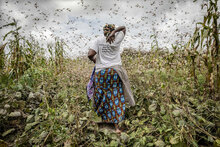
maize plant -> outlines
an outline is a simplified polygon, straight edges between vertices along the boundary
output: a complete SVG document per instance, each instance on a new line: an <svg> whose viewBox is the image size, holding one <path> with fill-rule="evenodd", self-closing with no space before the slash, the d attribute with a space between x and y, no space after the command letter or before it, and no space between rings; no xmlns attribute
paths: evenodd
<svg viewBox="0 0 220 147"><path fill-rule="evenodd" d="M2 73L4 69L5 65L5 54L4 49L6 45L5 43L4 45L0 46L0 72Z"/></svg>
<svg viewBox="0 0 220 147"><path fill-rule="evenodd" d="M25 71L36 64L40 62L45 61L44 52L42 52L43 48L40 47L38 42L34 40L32 36L29 36L32 38L29 40L19 34L19 29L20 31L21 27L18 27L17 22L14 20L13 22L3 26L4 27L11 26L15 26L15 29L9 32L4 36L3 41L10 35L13 35L9 38L7 43L3 45L0 49L0 57L1 55L0 68L1 70L6 69L6 73L10 74L9 75L9 78L14 79L18 79L23 75ZM9 49L8 58L4 57L4 48L6 47ZM5 64L8 63L7 65Z"/></svg>
<svg viewBox="0 0 220 147"><path fill-rule="evenodd" d="M56 37L55 40L54 53L53 50L53 46L54 45L50 44L47 45L49 53L50 53L50 61L53 67L54 65L55 67L55 72L56 74L61 73L63 72L64 68L64 56L65 52L64 49L64 45L67 46L63 41L59 41L58 37L57 39Z"/></svg>
<svg viewBox="0 0 220 147"><path fill-rule="evenodd" d="M196 26L196 28L193 36L190 40L187 45L187 50L189 54L191 61L192 66L191 69L194 79L196 85L196 73L195 75L196 68L195 70L196 65L195 61L198 56L198 55L202 54L203 55L198 57L201 59L206 67L207 71L206 78L206 82L209 89L210 96L213 96L215 92L218 96L220 89L220 83L219 66L220 62L219 61L219 41L218 24L217 19L218 21L219 15L217 2L217 0L211 1L213 0L210 0L208 4L202 6L204 7L201 8L207 7L207 15L204 16L203 22L196 23L198 24L196 25L201 25L201 27Z"/></svg>
<svg viewBox="0 0 220 147"><path fill-rule="evenodd" d="M59 73L63 71L63 65L64 53L63 42L58 40L56 37L55 42L55 59L56 73Z"/></svg>
<svg viewBox="0 0 220 147"><path fill-rule="evenodd" d="M20 43L21 36L20 36L18 31L22 28L17 26L17 23L14 19L14 23L13 21L12 25L15 26L15 30L13 30L9 32L5 35L3 40L5 40L8 35L11 34L13 35L14 39L10 39L8 45L9 43L10 53L10 57L9 61L10 65L8 68L9 72L11 77L16 77L16 79L18 79L22 72L22 64L21 66L22 59L21 54L22 56L22 52L21 48Z"/></svg>

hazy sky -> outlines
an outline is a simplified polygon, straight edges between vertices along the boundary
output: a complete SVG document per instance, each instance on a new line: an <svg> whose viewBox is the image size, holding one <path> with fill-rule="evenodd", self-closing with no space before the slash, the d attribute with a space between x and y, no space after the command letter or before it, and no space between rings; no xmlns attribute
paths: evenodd
<svg viewBox="0 0 220 147"><path fill-rule="evenodd" d="M189 37L189 34L192 34L194 30L196 22L201 21L203 18L206 9L202 10L201 6L206 0L197 0L197 2L193 2L193 0L0 0L0 26L12 22L12 18L18 19L18 25L22 27L22 34L27 36L31 34L43 44L54 41L54 37L62 38L67 43L70 48L67 54L73 56L81 54L85 54L89 47L96 38L97 37L103 35L102 28L106 23L112 23L118 26L122 25L126 26L127 30L126 36L121 48L126 47L131 47L137 49L149 50L152 39L150 36L155 33L157 34L160 47L169 47L177 40L187 41ZM1 43L2 41L2 36L12 29L8 27L0 30Z"/></svg>

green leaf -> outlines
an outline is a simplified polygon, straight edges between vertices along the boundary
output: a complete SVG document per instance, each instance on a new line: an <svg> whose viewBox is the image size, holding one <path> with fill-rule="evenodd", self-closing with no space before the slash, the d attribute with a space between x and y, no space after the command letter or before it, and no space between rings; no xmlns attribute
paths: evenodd
<svg viewBox="0 0 220 147"><path fill-rule="evenodd" d="M112 140L110 143L110 146L115 147L119 146L118 145L118 142L116 140Z"/></svg>
<svg viewBox="0 0 220 147"><path fill-rule="evenodd" d="M127 142L129 139L129 135L123 132L122 132L120 136L120 137L123 142Z"/></svg>
<svg viewBox="0 0 220 147"><path fill-rule="evenodd" d="M74 116L72 113L68 118L68 122L71 123L73 122L75 117Z"/></svg>
<svg viewBox="0 0 220 147"><path fill-rule="evenodd" d="M1 30L3 27L11 26L15 26L16 24L16 22L12 22L12 23L7 24L0 27Z"/></svg>
<svg viewBox="0 0 220 147"><path fill-rule="evenodd" d="M11 129L10 129L4 132L2 135L4 137L13 132L14 131L16 130L13 128Z"/></svg>
<svg viewBox="0 0 220 147"><path fill-rule="evenodd" d="M175 110L172 112L174 116L180 116L180 115L183 111L180 109L176 109L178 110Z"/></svg>
<svg viewBox="0 0 220 147"><path fill-rule="evenodd" d="M183 120L179 120L179 125L182 126L186 124L187 123Z"/></svg>
<svg viewBox="0 0 220 147"><path fill-rule="evenodd" d="M100 131L104 133L106 135L110 134L109 133L109 130L105 128L100 130Z"/></svg>
<svg viewBox="0 0 220 147"><path fill-rule="evenodd" d="M26 120L27 123L35 121L34 120L34 115L29 115Z"/></svg>
<svg viewBox="0 0 220 147"><path fill-rule="evenodd" d="M134 132L133 131L130 135L131 138L136 138L136 133Z"/></svg>
<svg viewBox="0 0 220 147"><path fill-rule="evenodd" d="M146 136L142 137L139 141L141 145L145 145L146 143L146 137L144 137Z"/></svg>
<svg viewBox="0 0 220 147"><path fill-rule="evenodd" d="M151 132L151 128L150 130L147 126L145 128L144 126L145 133L150 133Z"/></svg>
<svg viewBox="0 0 220 147"><path fill-rule="evenodd" d="M208 141L210 142L214 142L214 139L210 136L208 136Z"/></svg>
<svg viewBox="0 0 220 147"><path fill-rule="evenodd" d="M95 135L94 134L90 134L90 136L89 134L90 140L95 141Z"/></svg>
<svg viewBox="0 0 220 147"><path fill-rule="evenodd" d="M192 141L193 145L193 146L198 147L199 147L197 143L198 142Z"/></svg>
<svg viewBox="0 0 220 147"><path fill-rule="evenodd" d="M171 136L170 141L171 144L173 145L179 143L179 136L173 136L175 137Z"/></svg>
<svg viewBox="0 0 220 147"><path fill-rule="evenodd" d="M138 141L136 142L135 142L133 146L136 147L140 147L140 142Z"/></svg>
<svg viewBox="0 0 220 147"><path fill-rule="evenodd" d="M155 111L157 107L157 104L151 104L148 109L150 111Z"/></svg>
<svg viewBox="0 0 220 147"><path fill-rule="evenodd" d="M164 115L166 111L164 107L165 106L161 106L160 108L160 112L163 116Z"/></svg>
<svg viewBox="0 0 220 147"><path fill-rule="evenodd" d="M39 139L42 140L47 136L48 132L46 131L44 131L39 135Z"/></svg>
<svg viewBox="0 0 220 147"><path fill-rule="evenodd" d="M34 126L36 125L40 122L34 122L32 123L28 123L25 127L25 131L31 130L30 129Z"/></svg>
<svg viewBox="0 0 220 147"><path fill-rule="evenodd" d="M125 125L128 126L130 125L130 121L129 120L125 120Z"/></svg>
<svg viewBox="0 0 220 147"><path fill-rule="evenodd" d="M93 146L94 145L95 146L102 147L106 146L106 143L102 141L98 141L100 142L94 142Z"/></svg>
<svg viewBox="0 0 220 147"><path fill-rule="evenodd" d="M147 147L151 147L154 146L154 143L147 143L146 145Z"/></svg>
<svg viewBox="0 0 220 147"><path fill-rule="evenodd" d="M116 135L118 134L112 133L111 132L110 137L112 140L119 140L119 137ZM109 135L109 132L108 133Z"/></svg>
<svg viewBox="0 0 220 147"><path fill-rule="evenodd" d="M168 132L172 130L172 128L168 128L168 129L164 131L167 132Z"/></svg>
<svg viewBox="0 0 220 147"><path fill-rule="evenodd" d="M64 119L66 119L68 115L68 112L63 112L62 115Z"/></svg>
<svg viewBox="0 0 220 147"><path fill-rule="evenodd" d="M214 147L219 147L220 145L220 139L216 139L218 140L215 140Z"/></svg>
<svg viewBox="0 0 220 147"><path fill-rule="evenodd" d="M156 145L154 146L160 147L164 147L165 145L165 143L161 140L157 140L154 144Z"/></svg>
<svg viewBox="0 0 220 147"><path fill-rule="evenodd" d="M8 145L6 142L0 139L0 146L5 147L9 146Z"/></svg>
<svg viewBox="0 0 220 147"><path fill-rule="evenodd" d="M137 115L139 118L142 114L142 110L140 110Z"/></svg>

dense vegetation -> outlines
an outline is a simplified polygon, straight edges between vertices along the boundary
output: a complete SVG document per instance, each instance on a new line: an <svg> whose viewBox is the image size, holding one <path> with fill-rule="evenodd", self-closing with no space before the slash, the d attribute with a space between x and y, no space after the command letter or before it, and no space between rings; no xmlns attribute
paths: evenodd
<svg viewBox="0 0 220 147"><path fill-rule="evenodd" d="M153 39L151 51L136 51L129 49L125 49L122 55L123 65L127 70L137 105L126 109L126 119L119 124L124 133L119 136L107 128L100 129L95 122L101 121L92 110L92 104L88 103L85 88L94 65L85 57L79 57L76 59L69 59L65 58L64 51L65 43L56 38L54 45L50 45L46 48L41 47L34 38L26 39L18 33L22 29L15 21L10 24L3 26L2 28L12 25L15 29L6 34L4 39L11 35L11 37L7 43L0 48L0 89L0 128L1 132L0 141L0 145L39 146L134 146L220 146L220 105L219 52L219 37L217 20L219 16L217 8L217 1L213 2L210 1L204 21L199 23L193 36L186 45L175 44L172 51L161 49L158 45L156 36L152 36ZM7 46L10 50L9 54L4 53ZM50 55L48 58L45 54L45 50L49 51Z"/></svg>

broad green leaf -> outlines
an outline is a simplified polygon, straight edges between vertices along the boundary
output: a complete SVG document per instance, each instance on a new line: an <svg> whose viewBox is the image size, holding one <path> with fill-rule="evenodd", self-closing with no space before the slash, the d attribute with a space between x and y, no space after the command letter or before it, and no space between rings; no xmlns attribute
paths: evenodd
<svg viewBox="0 0 220 147"><path fill-rule="evenodd" d="M110 146L115 147L119 146L118 145L118 142L116 140L112 140L110 143Z"/></svg>
<svg viewBox="0 0 220 147"><path fill-rule="evenodd" d="M154 143L147 143L146 146L149 147L153 147L154 145Z"/></svg>
<svg viewBox="0 0 220 147"><path fill-rule="evenodd" d="M165 144L162 140L158 140L154 143L156 147L164 147L165 145Z"/></svg>
<svg viewBox="0 0 220 147"><path fill-rule="evenodd" d="M147 126L145 128L144 126L145 133L150 133L151 132L151 128L150 130Z"/></svg>
<svg viewBox="0 0 220 147"><path fill-rule="evenodd" d="M150 111L155 111L157 107L157 104L151 104L148 109Z"/></svg>
<svg viewBox="0 0 220 147"><path fill-rule="evenodd" d="M34 126L36 125L40 122L32 122L34 123L30 123L26 124L25 129L25 131L31 130L30 129Z"/></svg>
<svg viewBox="0 0 220 147"><path fill-rule="evenodd" d="M129 139L129 135L123 132L122 132L120 136L120 137L123 142L127 142Z"/></svg>
<svg viewBox="0 0 220 147"><path fill-rule="evenodd" d="M171 136L170 141L171 144L173 145L179 143L179 136L173 136L175 137Z"/></svg>
<svg viewBox="0 0 220 147"><path fill-rule="evenodd" d="M220 139L216 139L218 140L215 140L214 145L214 147L219 147L220 145Z"/></svg>
<svg viewBox="0 0 220 147"><path fill-rule="evenodd" d="M10 129L4 132L2 135L4 137L13 132L14 131L16 130L13 128L11 129Z"/></svg>
<svg viewBox="0 0 220 147"><path fill-rule="evenodd" d="M175 110L172 112L174 116L180 116L181 112L182 113L184 112L180 109L176 109L178 110Z"/></svg>
<svg viewBox="0 0 220 147"><path fill-rule="evenodd" d="M73 122L75 117L74 116L73 114L70 114L68 118L68 122L71 123Z"/></svg>

